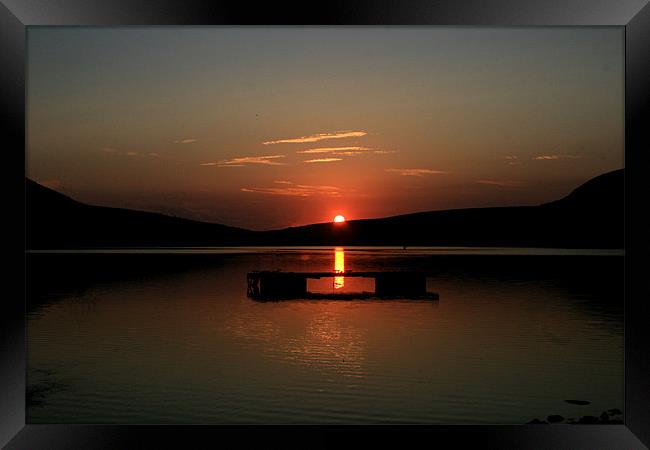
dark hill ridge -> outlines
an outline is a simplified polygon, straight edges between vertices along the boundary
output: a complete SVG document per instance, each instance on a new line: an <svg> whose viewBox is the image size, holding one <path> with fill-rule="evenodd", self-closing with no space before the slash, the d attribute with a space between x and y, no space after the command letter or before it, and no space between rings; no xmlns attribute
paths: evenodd
<svg viewBox="0 0 650 450"><path fill-rule="evenodd" d="M624 218L624 168L591 179L560 200L536 206L476 208L422 212L377 219L370 219L350 221L341 227L330 223L318 224L267 232L275 243L285 245L316 245L316 241L325 245L332 245L485 246L544 247L573 248L623 248Z"/></svg>
<svg viewBox="0 0 650 450"><path fill-rule="evenodd" d="M28 249L133 247L223 246L228 245L361 245L500 246L588 248L623 248L624 168L591 179L560 200L536 206L459 209L416 213L377 219L354 220L343 224L324 223L262 232L258 232L144 212L85 205L27 179L27 245Z"/></svg>
<svg viewBox="0 0 650 450"><path fill-rule="evenodd" d="M542 205L544 206L576 207L583 209L608 209L615 210L619 207L622 215L624 202L624 169L608 172L591 179L574 190L567 196L559 200Z"/></svg>
<svg viewBox="0 0 650 450"><path fill-rule="evenodd" d="M173 217L161 214L115 208L86 205L26 178L26 237L28 249L104 248L109 247L169 247L207 245L213 246L226 245L239 245L248 242L253 232L243 229Z"/></svg>

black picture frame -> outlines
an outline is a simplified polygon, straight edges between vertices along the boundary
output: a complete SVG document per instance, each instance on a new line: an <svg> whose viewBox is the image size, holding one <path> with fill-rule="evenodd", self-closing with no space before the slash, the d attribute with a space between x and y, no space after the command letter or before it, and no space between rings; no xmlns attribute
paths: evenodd
<svg viewBox="0 0 650 450"><path fill-rule="evenodd" d="M645 270L648 240L645 234L650 228L644 213L647 204L648 178L644 173L650 146L649 106L650 54L650 7L647 0L475 0L343 1L305 2L301 4L266 2L187 0L3 0L0 9L1 71L0 92L5 154L10 156L5 165L4 190L14 201L6 210L6 244L13 244L14 259L4 269L8 291L2 302L0 381L0 444L9 449L72 448L193 448L199 441L214 445L229 441L238 446L295 447L339 446L348 444L406 446L421 442L428 446L451 444L455 447L508 448L636 449L650 446L650 352L647 346L650 291ZM625 28L625 164L626 168L625 311L625 425L395 426L201 426L35 425L25 424L25 304L24 189L25 149L26 27L40 25L106 26L153 25L446 25L511 27L528 26L619 26Z"/></svg>

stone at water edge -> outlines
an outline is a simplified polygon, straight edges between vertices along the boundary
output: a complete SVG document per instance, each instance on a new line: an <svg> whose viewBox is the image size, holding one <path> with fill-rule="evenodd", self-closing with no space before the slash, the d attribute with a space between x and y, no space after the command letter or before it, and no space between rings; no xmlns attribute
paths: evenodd
<svg viewBox="0 0 650 450"><path fill-rule="evenodd" d="M599 422L599 418L594 416L584 416L579 419L578 423L583 424L598 424Z"/></svg>
<svg viewBox="0 0 650 450"><path fill-rule="evenodd" d="M548 424L548 422L544 421L540 421L540 420L536 418L527 423L528 424Z"/></svg>

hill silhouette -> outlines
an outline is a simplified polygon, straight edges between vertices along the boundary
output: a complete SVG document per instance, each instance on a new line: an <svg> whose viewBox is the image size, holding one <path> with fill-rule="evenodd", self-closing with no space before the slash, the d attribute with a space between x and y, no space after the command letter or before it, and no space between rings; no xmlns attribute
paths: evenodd
<svg viewBox="0 0 650 450"><path fill-rule="evenodd" d="M267 232L274 243L285 245L331 245L484 246L545 247L572 248L623 248L624 216L624 168L591 179L560 200L536 206L500 207L459 209L415 213L384 218L350 221L342 225L328 223L311 225Z"/></svg>
<svg viewBox="0 0 650 450"><path fill-rule="evenodd" d="M86 205L26 178L26 245L28 249L106 248L125 247L171 247L205 245L215 246L245 244L253 232L243 229L173 217L161 214L124 209Z"/></svg>
<svg viewBox="0 0 650 450"><path fill-rule="evenodd" d="M371 245L408 246L489 246L583 248L623 248L624 228L624 168L595 177L577 188L564 198L537 206L474 208L422 212L375 219L352 220L342 224L324 223L259 232L145 212L87 205L26 179L27 238L27 249L210 246L266 245Z"/></svg>

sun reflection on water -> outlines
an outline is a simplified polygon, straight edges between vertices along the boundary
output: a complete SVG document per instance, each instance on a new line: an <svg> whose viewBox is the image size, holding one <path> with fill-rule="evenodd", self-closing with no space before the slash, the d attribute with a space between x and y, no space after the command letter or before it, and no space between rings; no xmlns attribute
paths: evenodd
<svg viewBox="0 0 650 450"><path fill-rule="evenodd" d="M344 248L340 247L335 247L335 264L334 271L338 273L345 272L344 253ZM334 279L334 289L340 289L344 287L344 276L335 276Z"/></svg>

